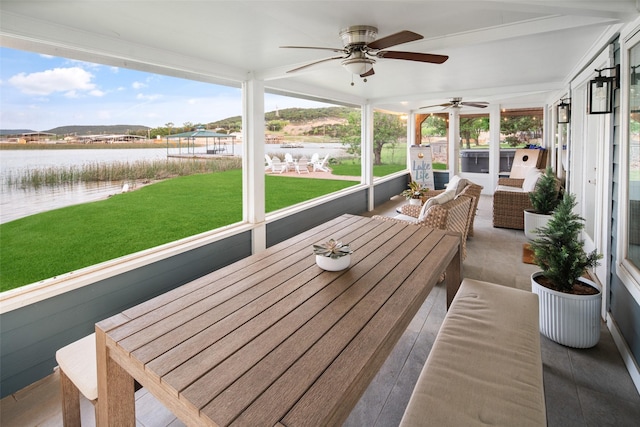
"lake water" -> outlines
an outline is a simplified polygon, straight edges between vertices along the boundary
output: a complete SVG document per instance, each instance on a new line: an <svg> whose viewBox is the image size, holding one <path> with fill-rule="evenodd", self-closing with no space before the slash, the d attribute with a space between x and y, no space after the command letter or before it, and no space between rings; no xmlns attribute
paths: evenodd
<svg viewBox="0 0 640 427"><path fill-rule="evenodd" d="M122 183L83 183L71 185L22 189L6 186L6 180L8 176L16 177L28 170L33 169L101 163L126 162L132 163L143 160L164 160L169 155L189 154L186 147L178 148L114 149L94 149L0 150L0 224L34 214L75 204L104 199L122 191ZM282 156L289 151L296 158L304 155L310 158L312 154L317 152L321 157L328 153L332 156L344 155L343 145L339 143L303 143L301 148L281 148L277 145L266 145L265 153ZM232 147L227 145L227 153L238 156L243 152L240 143ZM205 147L195 147L195 153L205 154Z"/></svg>

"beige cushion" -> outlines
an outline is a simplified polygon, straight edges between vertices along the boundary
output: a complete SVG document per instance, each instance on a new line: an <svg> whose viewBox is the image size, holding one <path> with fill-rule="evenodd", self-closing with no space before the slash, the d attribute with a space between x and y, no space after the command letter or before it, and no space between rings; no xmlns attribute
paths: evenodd
<svg viewBox="0 0 640 427"><path fill-rule="evenodd" d="M446 186L446 188L445 192L454 192L454 195L458 195L466 186L467 184L467 180L459 177L460 176L454 175Z"/></svg>
<svg viewBox="0 0 640 427"><path fill-rule="evenodd" d="M61 369L87 399L94 400L98 399L97 380L97 362L96 355L95 332L56 351L56 360Z"/></svg>
<svg viewBox="0 0 640 427"><path fill-rule="evenodd" d="M438 195L430 198L429 198L422 207L417 221L423 221L429 208L435 205L443 204L455 198L455 195L453 191L446 191Z"/></svg>
<svg viewBox="0 0 640 427"><path fill-rule="evenodd" d="M534 191L536 185L538 180L542 174L542 171L538 169L532 169L527 172L522 187L523 192L529 192Z"/></svg>
<svg viewBox="0 0 640 427"><path fill-rule="evenodd" d="M515 187L503 185L499 185L496 187L496 191L505 191L521 193L524 192L522 188L520 187Z"/></svg>
<svg viewBox="0 0 640 427"><path fill-rule="evenodd" d="M546 426L546 414L538 317L538 296L530 292L475 280L464 279L437 336L402 419L401 426L503 426Z"/></svg>

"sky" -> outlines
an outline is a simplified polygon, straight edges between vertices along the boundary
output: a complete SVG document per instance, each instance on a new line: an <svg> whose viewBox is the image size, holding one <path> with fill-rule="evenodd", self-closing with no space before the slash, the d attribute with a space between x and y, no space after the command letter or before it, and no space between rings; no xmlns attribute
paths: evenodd
<svg viewBox="0 0 640 427"><path fill-rule="evenodd" d="M76 125L111 125L122 124L147 126L152 128L165 126L169 122L179 127L188 122L195 124L212 122L241 114L241 89L189 80L23 51L0 47L0 129L28 129L36 131L45 131L59 126ZM318 107L328 105L299 99L274 95L265 95L265 111L295 107Z"/></svg>

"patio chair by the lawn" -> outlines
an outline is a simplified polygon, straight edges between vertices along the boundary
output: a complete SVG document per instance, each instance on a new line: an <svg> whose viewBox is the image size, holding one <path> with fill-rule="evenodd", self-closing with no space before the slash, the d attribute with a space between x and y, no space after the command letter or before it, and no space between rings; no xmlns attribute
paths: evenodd
<svg viewBox="0 0 640 427"><path fill-rule="evenodd" d="M287 167L286 163L282 162L278 157L274 156L272 159L272 166L271 171L274 173L280 173L280 174L287 171Z"/></svg>
<svg viewBox="0 0 640 427"><path fill-rule="evenodd" d="M284 160L285 165L286 163L287 171L294 170L295 170L295 162L292 155L289 153L285 153Z"/></svg>
<svg viewBox="0 0 640 427"><path fill-rule="evenodd" d="M265 167L265 171L272 171L273 173L273 163L271 158L266 154L265 155L265 160L266 164Z"/></svg>
<svg viewBox="0 0 640 427"><path fill-rule="evenodd" d="M298 174L305 173L309 173L309 162L306 157L301 157L295 165L295 169Z"/></svg>
<svg viewBox="0 0 640 427"><path fill-rule="evenodd" d="M314 172L317 171L329 172L329 168L328 170L327 165L329 155L328 153L324 158L323 160L319 161L313 163L313 168Z"/></svg>

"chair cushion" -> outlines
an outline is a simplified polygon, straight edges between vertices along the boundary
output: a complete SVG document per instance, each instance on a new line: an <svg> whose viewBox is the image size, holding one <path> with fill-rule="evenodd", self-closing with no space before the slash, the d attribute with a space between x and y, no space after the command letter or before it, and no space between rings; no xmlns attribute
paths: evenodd
<svg viewBox="0 0 640 427"><path fill-rule="evenodd" d="M98 398L97 383L97 369L96 352L95 333L91 334L60 349L56 353L56 360L59 366L85 397L90 400L95 400Z"/></svg>
<svg viewBox="0 0 640 427"><path fill-rule="evenodd" d="M430 198L429 198L422 207L420 214L418 218L418 222L423 221L426 216L428 210L431 206L443 204L454 199L455 195L454 191L446 191L438 195Z"/></svg>
<svg viewBox="0 0 640 427"><path fill-rule="evenodd" d="M511 192L522 193L524 192L522 188L520 187L515 187L503 185L498 185L496 188L496 192L499 191L504 191Z"/></svg>
<svg viewBox="0 0 640 427"><path fill-rule="evenodd" d="M534 191L536 185L538 180L542 174L542 171L538 169L532 169L527 172L522 187L523 192L529 192Z"/></svg>

